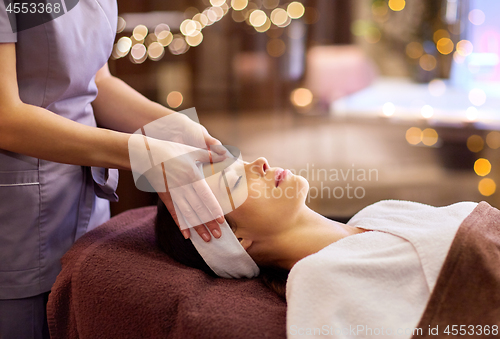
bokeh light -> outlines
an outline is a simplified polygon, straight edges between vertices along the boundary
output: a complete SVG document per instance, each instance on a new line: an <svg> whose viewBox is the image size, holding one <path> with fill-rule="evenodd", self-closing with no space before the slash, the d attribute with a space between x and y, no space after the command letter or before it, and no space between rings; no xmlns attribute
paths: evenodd
<svg viewBox="0 0 500 339"><path fill-rule="evenodd" d="M424 51L422 44L418 42L410 42L406 47L406 53L408 56L409 57L413 59L417 59L421 57L423 55Z"/></svg>
<svg viewBox="0 0 500 339"><path fill-rule="evenodd" d="M435 145L438 141L438 135L437 131L431 128L427 128L422 131L422 143L427 146L431 146Z"/></svg>
<svg viewBox="0 0 500 339"><path fill-rule="evenodd" d="M232 0L231 3L232 8L237 11L240 11L246 8L248 4L248 0Z"/></svg>
<svg viewBox="0 0 500 339"><path fill-rule="evenodd" d="M212 21L219 21L223 17L225 13L222 7L211 7L209 11L210 12L215 14L216 19Z"/></svg>
<svg viewBox="0 0 500 339"><path fill-rule="evenodd" d="M477 120L479 112L478 111L476 107L471 107L473 106L469 107L468 107L466 111L466 116L467 120L472 121L473 121Z"/></svg>
<svg viewBox="0 0 500 339"><path fill-rule="evenodd" d="M133 30L133 37L138 41L140 41L144 39L147 35L148 34L148 30L146 26L144 25L137 25Z"/></svg>
<svg viewBox="0 0 500 339"><path fill-rule="evenodd" d="M291 94L291 102L296 106L300 107L304 107L308 106L312 103L313 99L313 95L311 91L309 89L305 88L296 88Z"/></svg>
<svg viewBox="0 0 500 339"><path fill-rule="evenodd" d="M305 8L303 4L299 2L295 1L293 2L291 2L287 7L287 12L289 17L293 19L297 19L303 16L305 12Z"/></svg>
<svg viewBox="0 0 500 339"><path fill-rule="evenodd" d="M186 36L191 36L196 35L198 31L199 32L198 28L202 29L201 28L201 24L197 21L189 19L186 19L181 23L180 28L181 33Z"/></svg>
<svg viewBox="0 0 500 339"><path fill-rule="evenodd" d="M158 42L153 42L147 47L148 56L151 60L156 61L160 60L164 55L164 46Z"/></svg>
<svg viewBox="0 0 500 339"><path fill-rule="evenodd" d="M175 55L179 55L185 53L189 48L189 46L182 35L178 34L174 35L172 42L168 45L168 47L170 52Z"/></svg>
<svg viewBox="0 0 500 339"><path fill-rule="evenodd" d="M425 118L427 119L432 117L434 114L434 110L432 106L428 105L424 105L421 109L421 115Z"/></svg>
<svg viewBox="0 0 500 339"><path fill-rule="evenodd" d="M478 9L474 9L469 12L468 18L471 23L475 25L482 25L485 21L485 14L482 10Z"/></svg>
<svg viewBox="0 0 500 339"><path fill-rule="evenodd" d="M137 63L138 64L142 63L146 60L147 56L147 51L146 47L142 44L136 44L134 45L133 45L130 51L130 55L133 63Z"/></svg>
<svg viewBox="0 0 500 339"><path fill-rule="evenodd" d="M496 131L492 131L487 134L486 141L487 145L492 149L496 149L500 148L500 132Z"/></svg>
<svg viewBox="0 0 500 339"><path fill-rule="evenodd" d="M437 50L442 54L445 55L447 55L453 52L454 46L454 45L451 39L447 38L443 38L439 39L436 45Z"/></svg>
<svg viewBox="0 0 500 339"><path fill-rule="evenodd" d="M159 24L155 27L154 34L158 37L166 35L166 33L170 32L170 27L166 24L163 23Z"/></svg>
<svg viewBox="0 0 500 339"><path fill-rule="evenodd" d="M405 137L408 143L412 145L416 145L420 143L422 140L422 131L420 128L416 127L410 127L406 132L406 133Z"/></svg>
<svg viewBox="0 0 500 339"><path fill-rule="evenodd" d="M277 26L283 25L287 21L288 17L288 15L286 11L283 9L281 8L277 8L272 11L270 16L271 18L272 23L276 25Z"/></svg>
<svg viewBox="0 0 500 339"><path fill-rule="evenodd" d="M372 14L375 16L383 17L384 16L388 13L388 7L386 2L384 1L379 0L372 3Z"/></svg>
<svg viewBox="0 0 500 339"><path fill-rule="evenodd" d="M486 96L485 92L481 89L477 88L470 90L468 97L471 103L476 106L482 106L486 101Z"/></svg>
<svg viewBox="0 0 500 339"><path fill-rule="evenodd" d="M231 7L229 6L227 2L225 2L219 7L223 10L223 14L226 15Z"/></svg>
<svg viewBox="0 0 500 339"><path fill-rule="evenodd" d="M364 37L367 42L373 44L379 42L381 38L381 33L379 29L375 27L371 27L367 29L367 30Z"/></svg>
<svg viewBox="0 0 500 339"><path fill-rule="evenodd" d="M431 71L435 68L437 64L437 60L436 59L433 55L428 54L424 54L419 60L419 64L422 69L426 71Z"/></svg>
<svg viewBox="0 0 500 339"><path fill-rule="evenodd" d="M172 42L173 38L173 34L169 31L162 31L157 37L158 42L163 46L166 47Z"/></svg>
<svg viewBox="0 0 500 339"><path fill-rule="evenodd" d="M363 36L365 35L368 28L372 26L371 23L365 20L363 20L359 19L352 22L351 27L351 33L356 36Z"/></svg>
<svg viewBox="0 0 500 339"><path fill-rule="evenodd" d="M245 21L247 17L246 16L246 11L232 11L231 16L234 21L239 23Z"/></svg>
<svg viewBox="0 0 500 339"><path fill-rule="evenodd" d="M267 19L267 16L265 12L261 10L254 10L250 15L249 20L251 25L255 27L259 27L265 24Z"/></svg>
<svg viewBox="0 0 500 339"><path fill-rule="evenodd" d="M132 40L128 37L121 37L118 41L116 45L117 50L121 56L125 56L129 51L132 46Z"/></svg>
<svg viewBox="0 0 500 339"><path fill-rule="evenodd" d="M271 20L267 17L266 16L266 21L263 25L258 27L254 27L257 32L261 33L265 32L270 29L271 25Z"/></svg>
<svg viewBox="0 0 500 339"><path fill-rule="evenodd" d="M287 27L291 22L292 20L288 15L287 18L286 22L280 25L276 25L280 28L284 28Z"/></svg>
<svg viewBox="0 0 500 339"><path fill-rule="evenodd" d="M126 26L126 21L120 16L118 16L117 21L117 32L115 33L122 33Z"/></svg>
<svg viewBox="0 0 500 339"><path fill-rule="evenodd" d="M286 50L286 46L284 41L280 39L270 39L267 43L266 47L267 53L273 57L278 57L282 56L285 52Z"/></svg>
<svg viewBox="0 0 500 339"><path fill-rule="evenodd" d="M467 148L472 152L477 153L484 149L484 141L482 137L478 135L471 135L467 140Z"/></svg>
<svg viewBox="0 0 500 339"><path fill-rule="evenodd" d="M384 115L388 117L394 115L396 109L394 104L391 102L386 102L383 106L382 110Z"/></svg>
<svg viewBox="0 0 500 339"><path fill-rule="evenodd" d="M169 93L166 100L168 105L172 108L176 108L182 105L183 101L183 94L177 91L173 91Z"/></svg>
<svg viewBox="0 0 500 339"><path fill-rule="evenodd" d="M476 160L474 164L474 170L476 174L480 176L484 176L488 175L491 171L491 164L487 159L483 158L480 158Z"/></svg>
<svg viewBox="0 0 500 339"><path fill-rule="evenodd" d="M197 13L193 18L193 20L199 22L202 28L204 28L208 23L208 19L205 14L201 13Z"/></svg>
<svg viewBox="0 0 500 339"><path fill-rule="evenodd" d="M456 47L457 53L465 57L471 54L473 50L473 46L471 42L467 40L462 40L458 42Z"/></svg>
<svg viewBox="0 0 500 339"><path fill-rule="evenodd" d="M189 46L194 47L198 46L203 40L203 34L200 32L193 36L186 36L185 40Z"/></svg>
<svg viewBox="0 0 500 339"><path fill-rule="evenodd" d="M223 5L226 1L227 0L210 0L210 4L213 6L219 7Z"/></svg>
<svg viewBox="0 0 500 339"><path fill-rule="evenodd" d="M484 196L490 196L494 194L496 190L496 184L494 180L490 178L482 178L478 185L478 189L480 193Z"/></svg>
<svg viewBox="0 0 500 339"><path fill-rule="evenodd" d="M428 89L430 94L435 97L439 97L445 94L447 87L444 81L440 79L434 79L430 81L428 85Z"/></svg>
<svg viewBox="0 0 500 339"><path fill-rule="evenodd" d="M444 29L438 29L438 30L434 32L433 37L434 42L437 43L440 39L445 38L450 38L450 35L448 31Z"/></svg>
<svg viewBox="0 0 500 339"><path fill-rule="evenodd" d="M400 11L404 9L406 4L405 0L389 0L388 5L391 10L396 11Z"/></svg>

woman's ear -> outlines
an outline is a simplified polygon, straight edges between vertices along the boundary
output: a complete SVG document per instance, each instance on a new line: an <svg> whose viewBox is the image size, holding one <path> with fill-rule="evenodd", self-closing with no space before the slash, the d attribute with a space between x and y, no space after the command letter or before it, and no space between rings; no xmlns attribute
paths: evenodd
<svg viewBox="0 0 500 339"><path fill-rule="evenodd" d="M246 250L252 245L253 241L249 239L243 238L238 238L239 241L243 248Z"/></svg>

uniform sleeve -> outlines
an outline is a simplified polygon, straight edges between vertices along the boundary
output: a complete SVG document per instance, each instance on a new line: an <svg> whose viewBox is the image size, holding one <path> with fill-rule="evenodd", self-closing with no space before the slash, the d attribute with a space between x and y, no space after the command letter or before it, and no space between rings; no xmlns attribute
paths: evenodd
<svg viewBox="0 0 500 339"><path fill-rule="evenodd" d="M0 43L8 43L17 42L17 33L14 32L13 27L16 27L16 20L14 14L10 15L6 12L5 0L0 0Z"/></svg>

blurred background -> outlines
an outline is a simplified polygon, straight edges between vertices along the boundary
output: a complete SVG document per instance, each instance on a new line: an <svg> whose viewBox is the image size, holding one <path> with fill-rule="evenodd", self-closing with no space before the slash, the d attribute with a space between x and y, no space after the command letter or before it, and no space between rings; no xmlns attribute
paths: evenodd
<svg viewBox="0 0 500 339"><path fill-rule="evenodd" d="M500 2L496 0L304 0L300 1L268 0L118 0L119 20L115 47L109 63L111 72L151 99L177 111L195 106L201 122L212 135L226 144L239 147L246 162L262 156L267 158L271 166L286 168L307 178L311 186L307 204L318 212L337 219L346 219L364 207L382 199L403 199L441 206L460 201L486 201L499 209L500 157L500 26L496 20L500 15ZM156 196L136 190L130 173L122 172L118 193L121 201L112 204L113 214L132 208L156 203Z"/></svg>

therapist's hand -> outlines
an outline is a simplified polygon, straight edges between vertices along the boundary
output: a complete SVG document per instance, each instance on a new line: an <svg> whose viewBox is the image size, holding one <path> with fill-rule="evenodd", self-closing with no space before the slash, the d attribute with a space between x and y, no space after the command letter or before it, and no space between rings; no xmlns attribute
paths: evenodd
<svg viewBox="0 0 500 339"><path fill-rule="evenodd" d="M166 136L168 140L196 147L201 147L199 135L202 134L204 143L208 149L220 155L227 155L228 151L224 148L219 140L211 136L204 126L195 122L185 115L180 113L175 113L168 116L169 120L168 136ZM175 207L169 192L158 193L160 198L168 209L186 239L190 237L190 229L181 229L178 219ZM221 236L219 224L225 221L222 213L222 216L215 221L211 221L205 224L213 235L217 238ZM205 227L202 225L194 227L194 228L203 239L209 240L210 236Z"/></svg>
<svg viewBox="0 0 500 339"><path fill-rule="evenodd" d="M189 118L187 115L180 113L171 113L160 122L159 120L154 122L155 126L159 131L153 131L153 134L147 133L148 136L152 136L158 139L171 141L199 148L203 148L214 145L221 145L220 141L212 137L208 132L205 127Z"/></svg>
<svg viewBox="0 0 500 339"><path fill-rule="evenodd" d="M223 211L204 178L201 163L219 162L225 159L226 155L219 150L222 154L173 142L149 138L139 134L133 134L129 140L129 147L132 170L144 176L163 201L178 224L185 237L189 236L189 228L193 226L205 241L210 241L210 234L203 225L204 223L216 238L220 237L220 228L218 223L224 222ZM142 186L139 179L136 183L139 189L146 190Z"/></svg>

